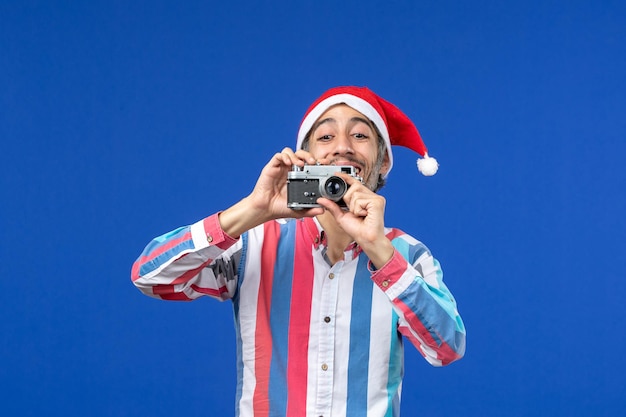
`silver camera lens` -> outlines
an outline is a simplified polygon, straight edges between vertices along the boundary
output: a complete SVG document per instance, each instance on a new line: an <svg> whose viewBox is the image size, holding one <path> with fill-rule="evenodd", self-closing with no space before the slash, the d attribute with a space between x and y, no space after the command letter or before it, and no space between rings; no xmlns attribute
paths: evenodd
<svg viewBox="0 0 626 417"><path fill-rule="evenodd" d="M333 201L338 201L343 197L346 192L348 187L346 182L340 177L335 176L331 176L324 181L320 183L320 194L324 197L329 199Z"/></svg>

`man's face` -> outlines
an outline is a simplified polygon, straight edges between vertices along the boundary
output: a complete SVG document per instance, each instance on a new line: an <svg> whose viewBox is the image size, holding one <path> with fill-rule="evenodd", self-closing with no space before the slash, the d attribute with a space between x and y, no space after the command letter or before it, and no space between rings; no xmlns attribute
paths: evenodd
<svg viewBox="0 0 626 417"><path fill-rule="evenodd" d="M317 160L324 159L331 165L349 165L354 166L368 188L375 190L379 174L385 174L388 168L388 158L386 154L381 166L377 168L378 136L371 123L363 114L344 104L339 104L330 108L320 116L312 128L308 146L308 150Z"/></svg>

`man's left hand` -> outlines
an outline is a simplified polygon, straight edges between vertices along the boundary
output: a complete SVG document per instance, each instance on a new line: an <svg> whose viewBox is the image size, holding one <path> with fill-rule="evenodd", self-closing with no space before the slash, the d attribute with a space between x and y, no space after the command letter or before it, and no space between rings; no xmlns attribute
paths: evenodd
<svg viewBox="0 0 626 417"><path fill-rule="evenodd" d="M335 174L344 179L349 187L343 199L347 206L347 210L342 209L334 201L324 198L320 198L316 201L332 214L339 226L359 244L375 266L380 269L393 255L394 249L384 231L384 215L386 199L372 191L352 176L341 173Z"/></svg>

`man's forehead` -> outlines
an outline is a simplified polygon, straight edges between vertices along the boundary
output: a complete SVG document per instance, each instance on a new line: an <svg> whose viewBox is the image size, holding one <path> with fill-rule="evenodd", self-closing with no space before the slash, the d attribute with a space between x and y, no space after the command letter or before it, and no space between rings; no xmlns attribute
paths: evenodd
<svg viewBox="0 0 626 417"><path fill-rule="evenodd" d="M356 122L362 122L366 124L371 127L373 127L373 122L362 113L350 106L344 103L340 103L332 106L325 110L320 116L313 124L312 129L313 130L322 124L326 123L330 123L337 122L337 117L339 112L346 113L351 121Z"/></svg>
<svg viewBox="0 0 626 417"><path fill-rule="evenodd" d="M366 118L363 114L354 108L345 103L339 103L332 105L325 110L322 114L318 120L324 117L327 113L332 112L336 110L349 110L357 113L365 118Z"/></svg>

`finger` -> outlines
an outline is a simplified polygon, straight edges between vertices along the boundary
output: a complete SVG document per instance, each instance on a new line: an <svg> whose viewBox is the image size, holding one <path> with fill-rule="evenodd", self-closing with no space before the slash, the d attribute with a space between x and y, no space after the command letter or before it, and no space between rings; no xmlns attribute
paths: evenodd
<svg viewBox="0 0 626 417"><path fill-rule="evenodd" d="M288 158L285 153L281 152L274 154L268 165L277 166L285 165L289 165L290 164L286 158Z"/></svg>
<svg viewBox="0 0 626 417"><path fill-rule="evenodd" d="M320 215L324 213L324 208L322 207L317 207L313 208L298 210L291 210L291 214L287 217L290 217L298 219L308 217L314 217Z"/></svg>
<svg viewBox="0 0 626 417"><path fill-rule="evenodd" d="M295 155L300 159L310 165L313 165L317 163L316 159L307 151L301 149L297 151L296 151Z"/></svg>
<svg viewBox="0 0 626 417"><path fill-rule="evenodd" d="M355 216L362 217L366 217L368 213L368 208L370 204L370 200L365 198L359 197L357 196L356 198L352 198L349 204L349 209Z"/></svg>
<svg viewBox="0 0 626 417"><path fill-rule="evenodd" d="M307 151L299 150L294 153L290 148L284 148L282 153L289 156L289 165L296 165L301 167L305 165L305 164L314 165L316 162L315 158Z"/></svg>
<svg viewBox="0 0 626 417"><path fill-rule="evenodd" d="M339 171L334 174L335 175L345 180L348 185L351 186L354 184L358 184L362 185L362 183L359 179L348 174L344 172Z"/></svg>
<svg viewBox="0 0 626 417"><path fill-rule="evenodd" d="M344 214L344 211L333 201L329 199L321 197L322 198L318 198L316 202L321 205L324 209L330 212L335 218L339 217Z"/></svg>
<svg viewBox="0 0 626 417"><path fill-rule="evenodd" d="M348 189L343 197L344 201L350 206L351 202L356 198L375 198L377 195L357 180L355 180L350 184Z"/></svg>
<svg viewBox="0 0 626 417"><path fill-rule="evenodd" d="M291 166L295 164L298 165L302 164L302 163L296 156L294 152L290 148L286 147L287 148L284 148L280 154L281 156L282 162L286 165Z"/></svg>

